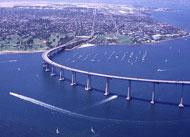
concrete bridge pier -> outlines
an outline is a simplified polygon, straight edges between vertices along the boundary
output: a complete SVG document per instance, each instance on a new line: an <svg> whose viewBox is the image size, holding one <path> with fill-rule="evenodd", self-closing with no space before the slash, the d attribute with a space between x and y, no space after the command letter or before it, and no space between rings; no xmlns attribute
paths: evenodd
<svg viewBox="0 0 190 137"><path fill-rule="evenodd" d="M128 89L127 98L125 99L130 100L131 98L131 80L129 80L128 83Z"/></svg>
<svg viewBox="0 0 190 137"><path fill-rule="evenodd" d="M72 79L71 86L75 86L76 84L76 72L74 71L72 71Z"/></svg>
<svg viewBox="0 0 190 137"><path fill-rule="evenodd" d="M104 95L106 96L109 95L110 83L110 78L106 78L106 87Z"/></svg>
<svg viewBox="0 0 190 137"><path fill-rule="evenodd" d="M182 88L181 92L180 103L178 106L182 108L184 107L183 102L183 96L184 88L184 84L182 84Z"/></svg>
<svg viewBox="0 0 190 137"><path fill-rule="evenodd" d="M153 86L152 95L152 99L150 103L153 104L155 103L155 85L156 83L154 81Z"/></svg>
<svg viewBox="0 0 190 137"><path fill-rule="evenodd" d="M60 76L59 80L62 81L64 80L64 69L60 69Z"/></svg>
<svg viewBox="0 0 190 137"><path fill-rule="evenodd" d="M91 89L91 75L88 75L87 82L87 86L85 88L86 91L90 91Z"/></svg>
<svg viewBox="0 0 190 137"><path fill-rule="evenodd" d="M155 104L155 88L156 84L162 83L165 84L174 84L182 86L181 94L179 98L180 98L180 103L179 101L178 107L183 108L184 106L184 98L183 100L184 92L184 86L186 85L190 85L190 81L179 81L163 80L149 79L139 78L135 78L120 76L109 75L97 73L90 72L72 68L62 65L57 63L52 60L55 55L62 51L66 50L68 46L68 45L75 44L78 39L74 39L70 41L59 47L56 47L47 51L42 54L43 64L44 70L47 72L52 71L50 72L51 76L59 75L59 80L63 80L66 79L64 72L67 71L68 71L73 74L72 75L71 86L77 85L76 78L76 73L78 73L83 74L87 76L87 82L85 86L85 90L87 90L87 91L91 89L91 79L92 75L94 78L95 76L100 77L106 80L105 91L103 91L105 96L109 95L110 89L110 81L111 79L122 80L128 81L128 89L126 97L125 96L126 100L130 100L132 99L131 92L131 86L132 82L141 82L153 84L153 86L151 98L150 104ZM59 68L60 71L58 75L56 71L54 70L58 68ZM89 38L85 39L83 40L88 40Z"/></svg>
<svg viewBox="0 0 190 137"><path fill-rule="evenodd" d="M56 75L55 71L55 67L51 66L51 75L52 77Z"/></svg>
<svg viewBox="0 0 190 137"><path fill-rule="evenodd" d="M49 64L47 62L46 65L45 71L48 72L50 71L49 66Z"/></svg>
<svg viewBox="0 0 190 137"><path fill-rule="evenodd" d="M47 64L44 60L42 63L43 67L44 68L45 68Z"/></svg>

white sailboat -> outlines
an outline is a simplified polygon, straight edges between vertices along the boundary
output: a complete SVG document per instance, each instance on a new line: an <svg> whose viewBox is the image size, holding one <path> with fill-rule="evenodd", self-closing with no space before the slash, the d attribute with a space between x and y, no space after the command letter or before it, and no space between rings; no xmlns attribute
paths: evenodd
<svg viewBox="0 0 190 137"><path fill-rule="evenodd" d="M60 133L58 129L58 127L56 130L56 134L59 134Z"/></svg>
<svg viewBox="0 0 190 137"><path fill-rule="evenodd" d="M95 132L92 126L91 128L91 132L95 134Z"/></svg>

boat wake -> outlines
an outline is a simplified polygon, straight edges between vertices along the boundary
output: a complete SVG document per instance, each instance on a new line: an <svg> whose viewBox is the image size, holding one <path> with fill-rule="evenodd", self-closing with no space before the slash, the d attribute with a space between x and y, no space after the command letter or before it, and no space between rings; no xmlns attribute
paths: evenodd
<svg viewBox="0 0 190 137"><path fill-rule="evenodd" d="M115 99L119 96L116 95L114 95L110 97L99 102L93 105L92 107L98 106L102 104L106 103Z"/></svg>
<svg viewBox="0 0 190 137"><path fill-rule="evenodd" d="M19 60L10 60L6 61L1 61L0 63L8 63L17 62Z"/></svg>
<svg viewBox="0 0 190 137"><path fill-rule="evenodd" d="M158 73L159 72L167 71L167 69L157 69Z"/></svg>
<svg viewBox="0 0 190 137"><path fill-rule="evenodd" d="M9 94L12 96L16 97L21 99L32 103L49 109L55 111L71 116L78 118L86 119L89 120L93 120L106 121L119 122L123 122L123 120L111 119L102 118L94 117L89 116L81 114L75 112L71 112L71 111L60 108L49 104L45 103L41 101L39 101L35 99L21 95L11 92Z"/></svg>
<svg viewBox="0 0 190 137"><path fill-rule="evenodd" d="M120 122L118 123L124 122L137 123L135 122L142 123L161 123L170 122L183 121L183 120L185 121L190 120L190 119L186 119L174 120L158 121L135 121L127 120L115 119L105 118L101 118L89 116L82 114L74 112L60 108L43 102L32 98L21 95L11 92L9 92L10 95L18 98L32 103L48 109L64 114L69 116L73 116L74 117L88 120L99 121L116 122ZM112 99L117 98L117 96L112 96ZM104 102L106 102L105 99ZM111 99L107 100L108 101ZM99 102L98 104L100 104Z"/></svg>

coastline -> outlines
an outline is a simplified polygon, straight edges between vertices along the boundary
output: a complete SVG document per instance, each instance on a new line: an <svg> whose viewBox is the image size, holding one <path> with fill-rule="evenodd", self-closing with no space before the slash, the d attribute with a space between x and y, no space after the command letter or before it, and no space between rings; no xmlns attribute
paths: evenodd
<svg viewBox="0 0 190 137"><path fill-rule="evenodd" d="M87 47L96 46L95 44L85 43L87 44L83 44L78 47L79 48L83 48Z"/></svg>
<svg viewBox="0 0 190 137"><path fill-rule="evenodd" d="M135 44L129 44L131 45L127 44L123 45L125 44L118 44L108 45L111 46L118 46L116 45L125 46L145 46L153 44L158 44L164 42L168 42L169 41L181 39L190 38L190 34L182 37L175 38L164 40L156 41L149 43ZM102 44L98 45L94 45L97 46L104 46L105 44L100 45ZM87 46L86 45L86 47L87 47Z"/></svg>
<svg viewBox="0 0 190 137"><path fill-rule="evenodd" d="M169 41L181 39L190 38L190 33L189 35L181 37L170 39L158 41L151 42L151 43L137 44L133 44L127 45L129 44L123 45L119 44L107 45L110 46L118 46L116 45L125 46L147 46L153 44L158 44L164 42L168 42ZM98 45L88 43L84 43L84 44L74 47L70 49L66 49L69 50L73 50L79 48L83 48L95 46L104 46L105 44L100 45L102 44Z"/></svg>
<svg viewBox="0 0 190 137"><path fill-rule="evenodd" d="M79 45L70 49L64 49L67 50L71 50L83 48L87 47L98 46L98 45L88 43L84 43L84 44Z"/></svg>
<svg viewBox="0 0 190 137"><path fill-rule="evenodd" d="M0 51L0 55L3 54L15 54L28 53L38 53L46 51L44 50L37 50L35 51Z"/></svg>
<svg viewBox="0 0 190 137"><path fill-rule="evenodd" d="M157 41L149 43L140 44L136 44L124 45L122 46L145 46L153 44L156 44L169 41L181 39L188 38L190 38L190 34L186 36L185 36L172 39ZM43 50L29 51L9 51L5 50L7 51L0 51L0 55L3 54L16 54L31 53L38 53L46 51L47 50ZM97 45L88 43L84 43L84 44L74 47L70 49L66 49L69 50L73 50L77 48L83 48L95 46L103 46L101 45ZM107 45L110 46L116 46L121 44L114 44L112 45Z"/></svg>
<svg viewBox="0 0 190 137"><path fill-rule="evenodd" d="M176 40L180 39L187 38L189 37L190 39L190 34L187 35L182 37L181 37L169 39L165 40L157 41L149 43L141 44L132 44L133 47L133 45L136 46L142 46L143 45L144 46L154 44L156 44L169 41Z"/></svg>

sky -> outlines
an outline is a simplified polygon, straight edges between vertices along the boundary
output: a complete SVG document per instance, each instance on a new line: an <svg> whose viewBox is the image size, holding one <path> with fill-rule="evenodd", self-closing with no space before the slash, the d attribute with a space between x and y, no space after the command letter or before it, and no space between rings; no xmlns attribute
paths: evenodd
<svg viewBox="0 0 190 137"><path fill-rule="evenodd" d="M124 4L133 5L144 6L148 5L152 6L163 5L176 5L189 6L190 8L190 0L0 0L0 2L3 1L3 2L12 1L39 1L37 2L42 1L48 1L53 2L51 1L60 2L71 2L88 3L98 3L115 4L122 4L126 5Z"/></svg>
<svg viewBox="0 0 190 137"><path fill-rule="evenodd" d="M86 2L101 3L118 3L116 4L123 3L158 3L156 2L163 3L179 3L177 4L181 3L185 3L183 4L188 3L190 3L190 0L0 0L1 1L52 1L67 2Z"/></svg>

